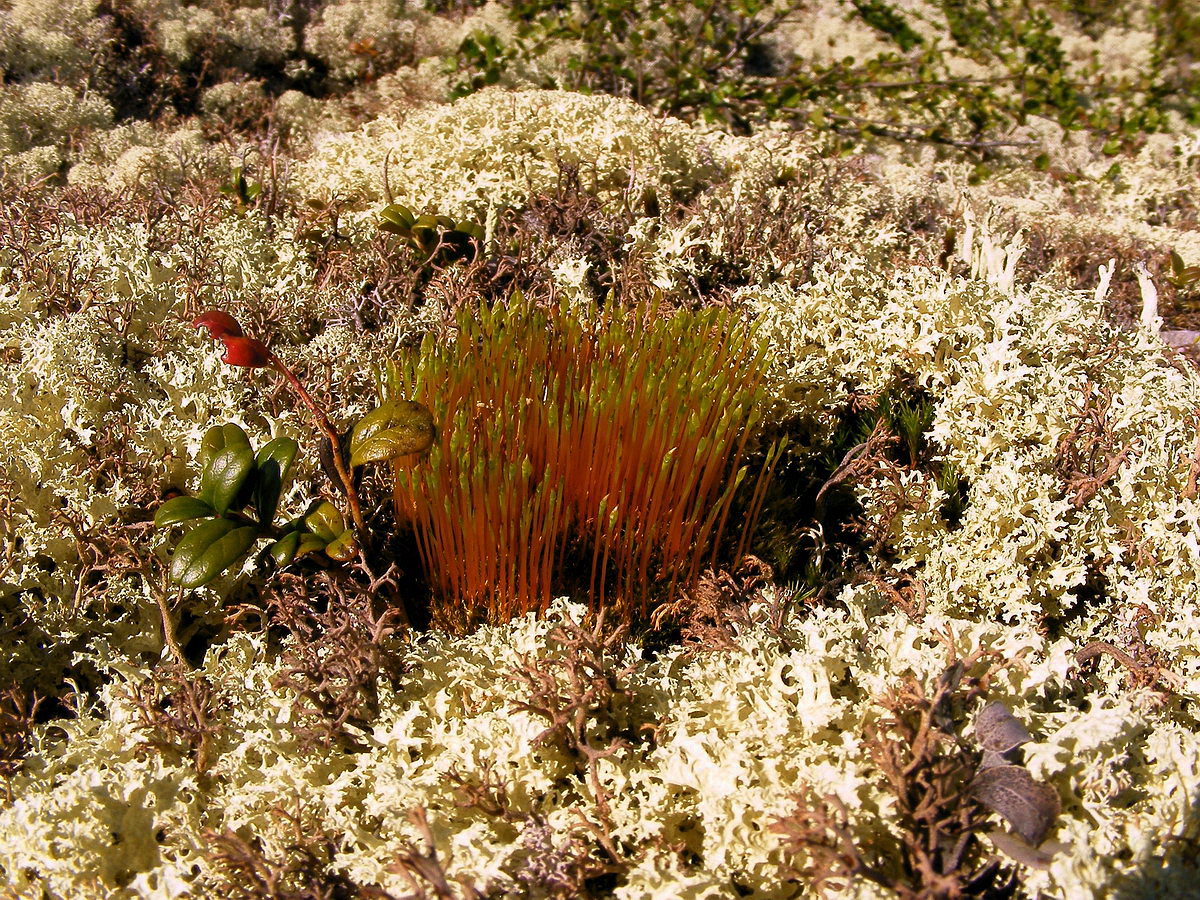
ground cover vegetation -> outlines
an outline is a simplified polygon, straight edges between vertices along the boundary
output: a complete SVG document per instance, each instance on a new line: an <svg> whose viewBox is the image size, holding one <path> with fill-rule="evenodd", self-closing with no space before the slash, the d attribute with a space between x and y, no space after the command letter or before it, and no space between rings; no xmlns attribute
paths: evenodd
<svg viewBox="0 0 1200 900"><path fill-rule="evenodd" d="M1075 0L708 0L698 3L387 0L3 0L0 4L0 381L0 739L0 878L5 896L306 898L1189 897L1200 835L1200 386L1194 346L1200 322L1200 14L1185 0L1112 4Z"/></svg>

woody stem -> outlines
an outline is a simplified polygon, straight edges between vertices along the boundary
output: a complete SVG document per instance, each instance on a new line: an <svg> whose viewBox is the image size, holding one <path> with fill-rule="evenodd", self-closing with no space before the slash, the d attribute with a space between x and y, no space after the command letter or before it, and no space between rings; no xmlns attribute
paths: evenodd
<svg viewBox="0 0 1200 900"><path fill-rule="evenodd" d="M335 469L346 493L352 520L359 535L365 540L366 530L359 500L352 476L341 449L340 437L327 415L305 388L296 375L274 354L269 354L271 366L285 378L316 419L319 429L331 445L331 454Z"/></svg>

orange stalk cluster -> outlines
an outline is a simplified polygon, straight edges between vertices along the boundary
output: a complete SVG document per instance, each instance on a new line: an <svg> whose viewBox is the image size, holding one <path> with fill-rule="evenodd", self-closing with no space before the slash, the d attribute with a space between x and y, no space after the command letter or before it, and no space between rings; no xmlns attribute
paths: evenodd
<svg viewBox="0 0 1200 900"><path fill-rule="evenodd" d="M646 618L653 600L694 583L705 566L713 564L738 486L746 479L746 444L761 416L765 351L752 323L725 309L667 312L652 306L585 317L564 307L538 308L518 297L509 305L460 315L455 339L439 347L431 338L402 374L414 396L432 409L441 434L428 456L396 465L395 500L399 521L412 527L425 571L435 591L435 615L447 625L465 628L480 621L497 622L546 607L556 592L586 591L592 610L615 607L628 617ZM743 554L776 452L758 476L736 553Z"/></svg>

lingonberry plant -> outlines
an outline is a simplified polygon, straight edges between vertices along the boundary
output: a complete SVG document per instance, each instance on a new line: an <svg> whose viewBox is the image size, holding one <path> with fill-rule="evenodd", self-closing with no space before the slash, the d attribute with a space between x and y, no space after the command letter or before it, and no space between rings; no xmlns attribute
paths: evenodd
<svg viewBox="0 0 1200 900"><path fill-rule="evenodd" d="M484 240L484 229L480 224L463 219L458 221L443 215L416 215L403 205L391 203L379 213L379 229L397 236L401 243L426 262L448 263L455 261L470 261L476 257Z"/></svg>
<svg viewBox="0 0 1200 900"><path fill-rule="evenodd" d="M761 416L765 349L753 325L727 310L667 311L654 302L634 308L586 315L565 305L544 308L515 294L508 305L461 312L457 340L444 348L427 339L417 359L390 367L385 402L353 425L347 442L291 369L224 311L207 311L193 322L225 345L224 363L275 370L313 415L329 446L332 469L346 499L348 517L328 500L281 526L274 523L282 491L299 447L291 438L275 438L256 452L237 424L214 425L202 441L200 491L164 502L154 519L160 528L195 522L174 548L168 572L184 588L204 585L240 561L262 542L278 567L315 551L341 563L372 550L352 472L368 462L394 463L396 508L402 529L411 529L431 589L433 619L458 630L481 621L500 622L529 611L544 611L555 591L584 591L594 611L613 610L623 621L647 621L653 604L694 583L705 566L715 566L739 486L754 481L734 558L742 558L782 445L773 445L757 478L748 479L747 443ZM446 437L435 445L433 415L426 405L404 397L403 384L436 409Z"/></svg>
<svg viewBox="0 0 1200 900"><path fill-rule="evenodd" d="M365 525L352 470L364 464L425 451L433 440L433 420L426 407L404 400L392 400L361 419L352 430L349 461L342 450L340 437L327 413L319 406L296 375L260 340L246 336L238 322L226 312L210 309L192 322L224 344L226 364L251 368L271 368L282 376L313 416L330 445L333 466L347 500L351 524L333 503L324 500L305 515L277 528L274 521L282 491L299 448L293 438L277 437L255 452L245 432L235 423L212 426L204 436L198 460L201 468L200 490L196 496L180 496L164 502L155 515L155 526L163 528L197 520L177 544L171 556L168 573L173 581L188 589L206 584L241 560L262 540L271 540L268 552L278 567L308 553L322 551L331 559L346 562L358 554Z"/></svg>

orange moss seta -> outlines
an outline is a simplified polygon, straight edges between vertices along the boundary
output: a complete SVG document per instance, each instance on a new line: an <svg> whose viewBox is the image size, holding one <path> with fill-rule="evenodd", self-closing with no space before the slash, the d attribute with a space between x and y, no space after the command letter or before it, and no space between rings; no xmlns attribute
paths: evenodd
<svg viewBox="0 0 1200 900"><path fill-rule="evenodd" d="M406 373L417 398L433 409L442 437L426 458L394 466L397 521L412 527L423 567L435 593L435 618L455 629L546 609L555 591L586 591L592 610L615 607L625 617L645 619L659 598L695 583L704 567L715 562L730 516L747 449L762 404L764 353L752 325L728 310L664 311L654 304L583 318L563 306L539 308L517 297L509 306L460 314L456 339L445 347L428 342ZM764 466L748 507L756 513L770 472ZM754 516L744 522L738 553L745 552Z"/></svg>

